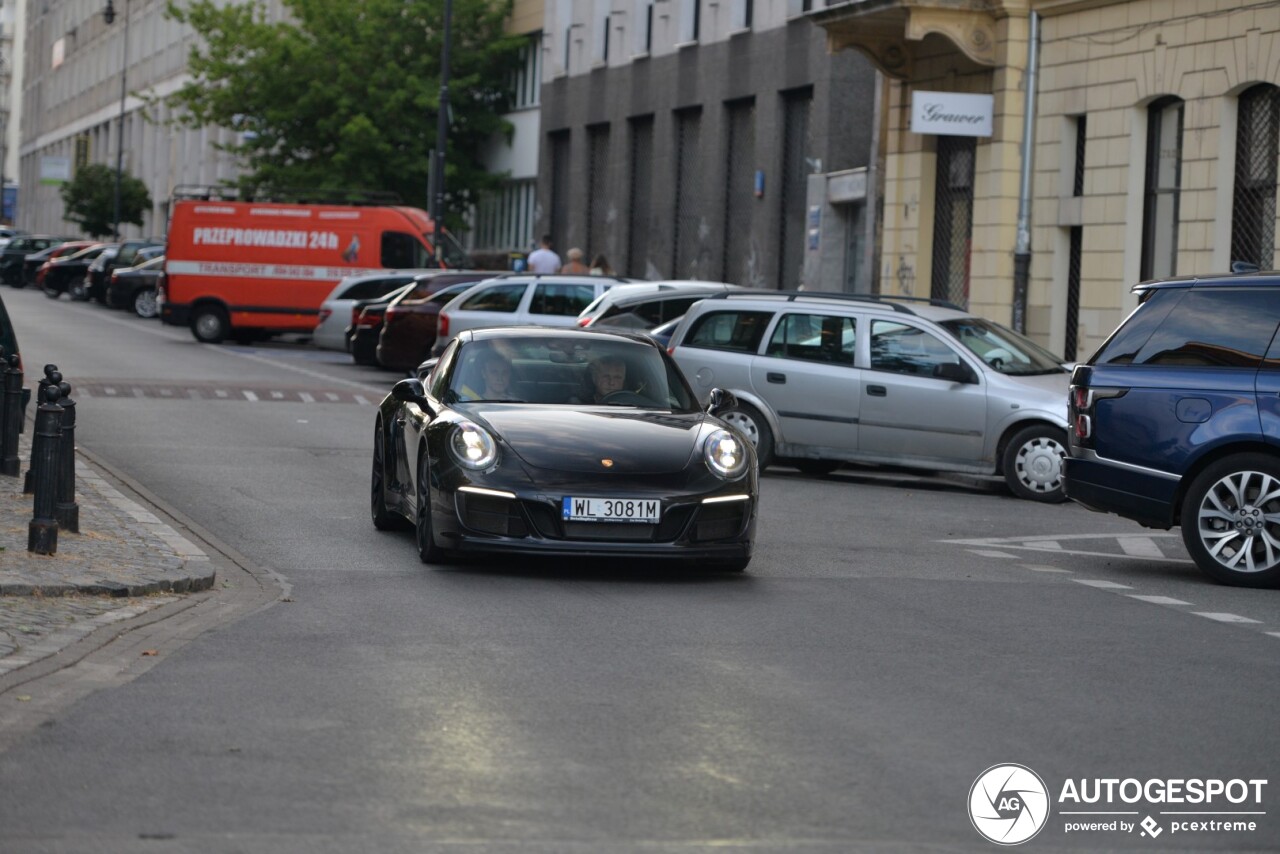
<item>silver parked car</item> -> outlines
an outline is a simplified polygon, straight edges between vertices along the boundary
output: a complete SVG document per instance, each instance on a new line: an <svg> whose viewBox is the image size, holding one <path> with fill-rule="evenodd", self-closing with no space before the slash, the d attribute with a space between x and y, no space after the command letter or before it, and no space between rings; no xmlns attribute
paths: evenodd
<svg viewBox="0 0 1280 854"><path fill-rule="evenodd" d="M663 281L617 285L601 295L578 316L578 325L585 328L611 327L647 330L682 316L693 303L708 296L740 288L736 285L726 283L694 280L667 280Z"/></svg>
<svg viewBox="0 0 1280 854"><path fill-rule="evenodd" d="M671 352L700 397L716 386L730 391L739 399L736 409L721 414L755 444L761 466L784 460L809 473L827 473L844 461L1001 476L1017 496L1043 501L1063 501L1062 470L1067 422L1068 371L1052 354L1020 335L986 319L937 301L839 294L739 291L705 299L692 306L670 339Z"/></svg>
<svg viewBox="0 0 1280 854"><path fill-rule="evenodd" d="M320 348L343 351L347 350L347 329L352 323L352 308L362 301L375 300L413 281L416 274L428 271L410 269L361 274L343 277L321 304L318 321L312 340L314 345Z"/></svg>
<svg viewBox="0 0 1280 854"><path fill-rule="evenodd" d="M636 280L612 276L544 274L511 274L479 282L442 308L437 319L437 337L432 353L437 356L460 331L479 328L524 325L571 327L576 325L580 313L611 287Z"/></svg>

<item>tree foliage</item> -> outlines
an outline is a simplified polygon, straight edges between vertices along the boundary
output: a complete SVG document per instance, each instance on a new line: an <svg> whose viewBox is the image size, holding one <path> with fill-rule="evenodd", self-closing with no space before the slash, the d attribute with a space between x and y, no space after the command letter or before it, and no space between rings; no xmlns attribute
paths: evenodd
<svg viewBox="0 0 1280 854"><path fill-rule="evenodd" d="M79 167L72 181L59 188L65 207L64 219L79 225L83 232L93 237L107 237L114 232L116 170L104 164L90 164ZM151 208L152 201L144 182L126 173L120 177L120 222L142 226L145 212Z"/></svg>
<svg viewBox="0 0 1280 854"><path fill-rule="evenodd" d="M188 67L193 80L165 99L180 124L195 127L221 126L239 131L236 142L220 146L238 156L247 172L238 182L246 194L282 195L292 190L392 191L410 204L426 207L430 151L434 150L439 102L444 0L284 0L290 19L271 23L258 2L223 3L219 0L169 0L165 15L190 25L200 38L190 52ZM478 154L495 133L510 134L511 128L500 116L510 108L510 80L525 40L503 34L512 0L453 0L449 97L451 120L446 157L446 223L456 227L479 193L497 186L502 177L486 173Z"/></svg>

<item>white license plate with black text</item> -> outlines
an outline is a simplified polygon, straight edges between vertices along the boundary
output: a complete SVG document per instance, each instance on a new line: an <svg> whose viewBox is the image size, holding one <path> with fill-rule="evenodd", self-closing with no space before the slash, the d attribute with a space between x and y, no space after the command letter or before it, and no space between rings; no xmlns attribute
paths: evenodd
<svg viewBox="0 0 1280 854"><path fill-rule="evenodd" d="M562 519L572 521L614 521L656 523L660 519L661 501L654 499L603 498L563 497L562 506Z"/></svg>

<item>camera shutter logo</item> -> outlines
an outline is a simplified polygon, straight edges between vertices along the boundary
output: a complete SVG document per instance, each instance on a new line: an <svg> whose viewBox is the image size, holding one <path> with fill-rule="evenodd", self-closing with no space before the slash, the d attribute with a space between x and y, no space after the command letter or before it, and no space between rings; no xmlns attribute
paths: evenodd
<svg viewBox="0 0 1280 854"><path fill-rule="evenodd" d="M1000 764L987 769L974 782L970 791L968 806L970 818L976 830L989 841L1003 845L1016 845L1027 841L1036 836L1048 821L1050 801L1046 785L1036 772L1025 766L1014 764Z"/></svg>

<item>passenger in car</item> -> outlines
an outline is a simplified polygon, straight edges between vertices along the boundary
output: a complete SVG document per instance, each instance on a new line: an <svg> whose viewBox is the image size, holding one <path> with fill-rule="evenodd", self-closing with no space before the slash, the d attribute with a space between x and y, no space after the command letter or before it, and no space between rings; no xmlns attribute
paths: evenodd
<svg viewBox="0 0 1280 854"><path fill-rule="evenodd" d="M476 358L475 366L478 370L479 378L475 385L480 386L479 390L464 382L460 390L460 398L465 400L514 401L520 400L512 386L513 369L511 363L499 352L487 349Z"/></svg>

